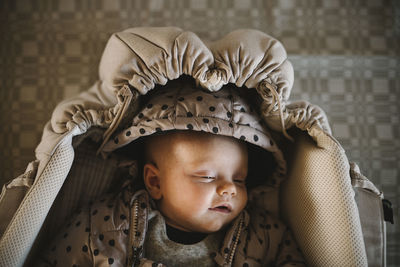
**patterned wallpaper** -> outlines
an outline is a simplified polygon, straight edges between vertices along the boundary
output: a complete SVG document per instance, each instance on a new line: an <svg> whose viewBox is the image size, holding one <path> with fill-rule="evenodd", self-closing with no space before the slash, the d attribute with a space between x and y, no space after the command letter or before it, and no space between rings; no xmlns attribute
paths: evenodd
<svg viewBox="0 0 400 267"><path fill-rule="evenodd" d="M394 205L396 225L387 224L388 238L388 266L400 266L400 229L398 221L400 198L400 143L399 139L400 85L400 1L391 0L326 0L322 1L312 0L216 0L145 0L141 1L119 0L1 0L0 7L0 185L21 173L28 162L34 160L34 149L40 140L42 129L56 104L63 99L85 90L97 79L97 66L105 44L111 33L135 26L176 26L196 32L201 38L213 40L237 28L254 28L259 29L281 40L287 50L295 70L295 82L291 99L304 99L321 106L327 113L335 136L344 147L350 160L358 163L363 171Z"/></svg>

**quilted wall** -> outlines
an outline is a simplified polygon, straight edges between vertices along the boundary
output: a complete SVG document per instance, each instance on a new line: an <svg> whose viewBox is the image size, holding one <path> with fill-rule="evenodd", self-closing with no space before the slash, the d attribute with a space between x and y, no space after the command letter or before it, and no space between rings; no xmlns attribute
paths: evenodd
<svg viewBox="0 0 400 267"><path fill-rule="evenodd" d="M304 99L321 106L327 113L334 135L346 150L349 159L359 164L362 171L393 203L396 225L387 224L388 238L388 266L400 266L400 228L398 222L400 198L400 122L400 1L380 0L355 1L339 0L270 0L222 0L218 1L204 0L146 0L140 1L118 0L15 0L1 0L0 8L0 185L23 172L28 162L34 160L34 149L40 140L42 130L56 104L63 99L85 90L98 78L97 67L106 42L112 33L126 28L138 26L176 26L195 32L203 39L214 40L235 29L242 28L254 28L265 32L282 41L294 66L295 80L291 99Z"/></svg>

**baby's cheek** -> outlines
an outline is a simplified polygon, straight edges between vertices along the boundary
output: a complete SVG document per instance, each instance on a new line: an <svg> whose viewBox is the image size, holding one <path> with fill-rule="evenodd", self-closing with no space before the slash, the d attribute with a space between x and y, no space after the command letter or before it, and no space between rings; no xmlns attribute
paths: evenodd
<svg viewBox="0 0 400 267"><path fill-rule="evenodd" d="M208 208L213 199L213 195L211 191L204 188L197 188L191 192L189 198L190 198L190 202L194 204L196 206L192 208L199 207L206 207Z"/></svg>

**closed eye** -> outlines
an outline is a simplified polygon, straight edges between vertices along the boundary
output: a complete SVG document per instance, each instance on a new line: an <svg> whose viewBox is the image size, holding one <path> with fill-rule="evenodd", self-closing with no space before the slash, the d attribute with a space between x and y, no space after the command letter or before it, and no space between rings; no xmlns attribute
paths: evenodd
<svg viewBox="0 0 400 267"><path fill-rule="evenodd" d="M216 179L216 177L212 176L196 176L196 178L199 182L204 183L210 183L215 181Z"/></svg>
<svg viewBox="0 0 400 267"><path fill-rule="evenodd" d="M200 178L211 180L214 180L216 178L212 176L200 176Z"/></svg>
<svg viewBox="0 0 400 267"><path fill-rule="evenodd" d="M240 184L245 184L246 182L246 180L244 179L235 179L234 182Z"/></svg>

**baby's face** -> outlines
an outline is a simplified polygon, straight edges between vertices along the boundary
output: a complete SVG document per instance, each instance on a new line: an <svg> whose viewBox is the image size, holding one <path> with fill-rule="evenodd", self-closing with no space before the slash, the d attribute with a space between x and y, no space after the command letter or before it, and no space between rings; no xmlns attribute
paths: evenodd
<svg viewBox="0 0 400 267"><path fill-rule="evenodd" d="M182 230L208 233L218 231L233 220L243 209L247 202L247 193L245 181L247 175L248 161L247 148L245 144L233 138L203 133L181 133L166 144L167 148L160 151L166 151L159 158L157 165L160 181L160 197L157 205L169 225Z"/></svg>

